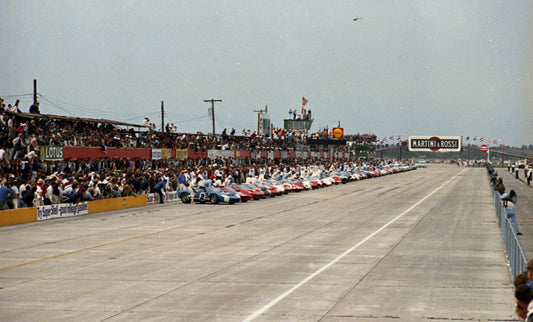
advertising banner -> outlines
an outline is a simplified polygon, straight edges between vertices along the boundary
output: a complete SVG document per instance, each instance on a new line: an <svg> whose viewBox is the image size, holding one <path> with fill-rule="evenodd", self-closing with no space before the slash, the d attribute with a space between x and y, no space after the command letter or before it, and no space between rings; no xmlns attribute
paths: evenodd
<svg viewBox="0 0 533 322"><path fill-rule="evenodd" d="M63 147L61 146L41 146L40 151L40 155L41 161L62 161L64 158L64 154Z"/></svg>
<svg viewBox="0 0 533 322"><path fill-rule="evenodd" d="M42 206L37 207L37 220L45 220L55 218L67 217L80 215L84 215L88 214L88 206L87 202L81 202L77 204L62 204Z"/></svg>
<svg viewBox="0 0 533 322"><path fill-rule="evenodd" d="M235 158L238 159L243 159L250 158L251 156L251 152L247 150L236 150L235 153Z"/></svg>
<svg viewBox="0 0 533 322"><path fill-rule="evenodd" d="M171 159L171 149L161 149L161 159L163 160L167 160Z"/></svg>
<svg viewBox="0 0 533 322"><path fill-rule="evenodd" d="M176 159L182 161L187 159L187 149L176 149Z"/></svg>
<svg viewBox="0 0 533 322"><path fill-rule="evenodd" d="M174 202L179 200L178 195L176 191L172 191L174 192L168 192L164 193L164 198L165 198L164 202ZM147 204L155 204L159 203L159 194L157 193L149 193L151 194L147 194Z"/></svg>
<svg viewBox="0 0 533 322"><path fill-rule="evenodd" d="M444 152L456 152L461 151L462 142L460 136L443 136L439 137L435 136L410 136L408 139L408 147L409 151L421 151Z"/></svg>
<svg viewBox="0 0 533 322"><path fill-rule="evenodd" d="M208 151L207 155L209 159L226 158L233 158L235 155L235 151L233 150L208 150Z"/></svg>
<svg viewBox="0 0 533 322"><path fill-rule="evenodd" d="M342 139L343 137L344 129L339 127L336 127L332 129L332 137L335 139Z"/></svg>
<svg viewBox="0 0 533 322"><path fill-rule="evenodd" d="M161 150L163 149L152 149L152 159L155 160L161 160L162 156L162 152Z"/></svg>
<svg viewBox="0 0 533 322"><path fill-rule="evenodd" d="M207 158L207 150L201 149L188 149L187 156L188 159L202 159Z"/></svg>

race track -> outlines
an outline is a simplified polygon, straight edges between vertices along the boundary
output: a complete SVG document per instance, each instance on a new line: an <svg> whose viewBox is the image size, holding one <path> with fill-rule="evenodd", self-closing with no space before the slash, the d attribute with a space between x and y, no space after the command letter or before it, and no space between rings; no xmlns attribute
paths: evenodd
<svg viewBox="0 0 533 322"><path fill-rule="evenodd" d="M511 320L515 318L513 292L485 169L439 165L408 172L235 205L167 204L46 221L0 228L0 321L340 321Z"/></svg>

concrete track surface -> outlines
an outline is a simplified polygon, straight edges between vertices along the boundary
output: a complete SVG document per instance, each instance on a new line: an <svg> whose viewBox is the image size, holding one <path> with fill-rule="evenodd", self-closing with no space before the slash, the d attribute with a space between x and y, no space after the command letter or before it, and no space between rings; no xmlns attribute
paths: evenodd
<svg viewBox="0 0 533 322"><path fill-rule="evenodd" d="M0 321L386 321L390 320L411 321L515 321L513 290L485 169L450 166L431 166L413 171L268 199L233 205L166 204L0 228Z"/></svg>

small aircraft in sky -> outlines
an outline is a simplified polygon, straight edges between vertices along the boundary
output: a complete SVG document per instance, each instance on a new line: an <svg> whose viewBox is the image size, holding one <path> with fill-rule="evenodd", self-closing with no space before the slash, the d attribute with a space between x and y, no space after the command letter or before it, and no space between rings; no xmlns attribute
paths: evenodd
<svg viewBox="0 0 533 322"><path fill-rule="evenodd" d="M354 19L353 17L353 21L356 21L361 19L363 19L359 17L355 17Z"/></svg>

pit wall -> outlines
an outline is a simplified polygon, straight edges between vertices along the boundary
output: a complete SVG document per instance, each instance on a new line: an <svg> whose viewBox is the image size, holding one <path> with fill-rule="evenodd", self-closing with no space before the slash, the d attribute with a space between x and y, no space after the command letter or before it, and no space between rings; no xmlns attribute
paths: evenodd
<svg viewBox="0 0 533 322"><path fill-rule="evenodd" d="M34 207L5 210L0 211L0 227L12 225L52 219L83 215L106 211L110 211L143 206L159 203L159 194L143 195L103 199L93 201L83 202L76 204L62 204ZM165 198L165 202L174 202L179 200L176 192L167 192Z"/></svg>

